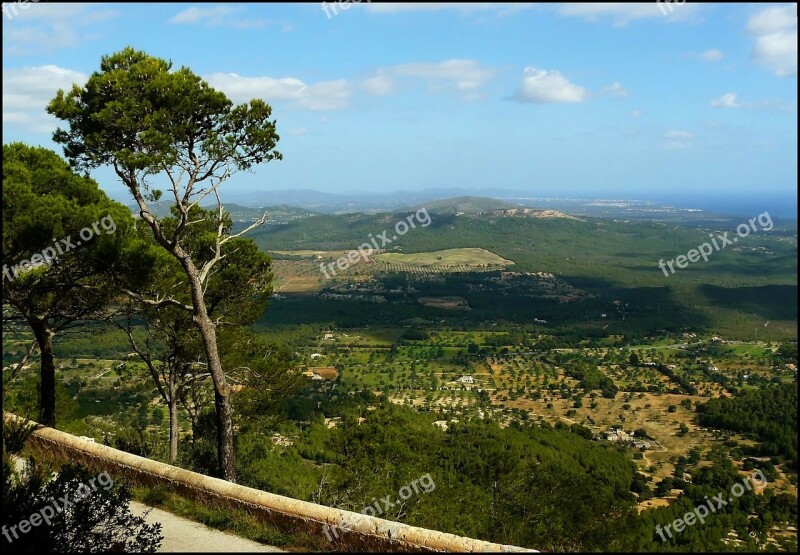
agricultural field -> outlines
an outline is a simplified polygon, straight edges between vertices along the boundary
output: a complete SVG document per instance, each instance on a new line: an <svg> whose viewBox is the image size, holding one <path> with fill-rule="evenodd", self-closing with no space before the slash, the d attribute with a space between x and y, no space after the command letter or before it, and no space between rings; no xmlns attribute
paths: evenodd
<svg viewBox="0 0 800 555"><path fill-rule="evenodd" d="M282 294L292 293L299 294L315 293L320 291L324 286L324 280L322 275L319 270L319 265L307 260L285 260L279 259L272 262L272 266L274 277L273 288L275 293Z"/></svg>
<svg viewBox="0 0 800 555"><path fill-rule="evenodd" d="M655 484L676 472L676 462L696 450L705 451L716 445L735 443L752 446L752 441L742 435L699 426L696 409L711 398L730 397L736 392L769 381L790 384L797 378L792 364L775 365L770 361L780 345L768 342L728 343L716 336L689 334L680 338L659 338L622 348L596 347L537 349L537 337L532 335L532 347L522 348L501 331L460 331L453 329L431 331L424 341L407 327L370 330L324 331L304 353L304 360L336 366L342 374L336 384L340 393L366 391L419 411L436 415L436 425L445 430L451 423L472 419L492 418L505 427L516 421L526 421L584 426L601 443L617 441L611 430L618 429L645 435L631 440L629 451L640 472ZM779 490L796 494L796 479L780 472L774 486ZM668 504L677 494L642 500L640 509ZM597 375L582 375L580 368L596 368ZM591 385L588 379L604 385Z"/></svg>
<svg viewBox="0 0 800 555"><path fill-rule="evenodd" d="M387 266L393 271L403 271L407 268L421 267L427 269L436 269L456 271L468 271L483 268L495 269L513 265L513 261L507 260L487 250L480 248L456 248L430 252L407 254L390 252L380 254L374 257L376 261Z"/></svg>
<svg viewBox="0 0 800 555"><path fill-rule="evenodd" d="M438 274L496 271L515 264L484 249L474 248L463 248L413 254L404 254L388 252L358 258L343 269L336 266L336 261L353 251L326 251L320 250L272 251L275 281L274 292L288 294L297 293L301 294L316 293L343 280L370 281L379 274L400 273L422 277L434 277Z"/></svg>

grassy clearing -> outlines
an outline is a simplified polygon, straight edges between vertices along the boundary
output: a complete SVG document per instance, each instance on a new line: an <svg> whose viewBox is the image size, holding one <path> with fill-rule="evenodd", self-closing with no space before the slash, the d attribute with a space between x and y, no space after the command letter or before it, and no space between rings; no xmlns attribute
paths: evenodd
<svg viewBox="0 0 800 555"><path fill-rule="evenodd" d="M457 248L437 251L410 254L386 253L378 255L374 258L382 262L418 266L451 266L455 265L482 266L490 265L503 266L513 265L514 262L503 258L487 250L479 248Z"/></svg>

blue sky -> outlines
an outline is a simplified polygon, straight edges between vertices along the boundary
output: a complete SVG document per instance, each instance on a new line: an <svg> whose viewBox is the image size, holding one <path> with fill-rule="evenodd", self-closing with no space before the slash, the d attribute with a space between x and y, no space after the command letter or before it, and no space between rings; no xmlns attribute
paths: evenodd
<svg viewBox="0 0 800 555"><path fill-rule="evenodd" d="M59 149L49 139L57 123L43 109L58 88L82 81L99 66L100 57L129 45L190 68L239 103L260 96L273 106L285 160L258 167L254 173L234 176L228 186L246 189L314 189L332 192L459 187L477 192L488 188L521 190L533 196L564 195L609 198L704 194L754 196L769 194L795 198L797 186L797 24L795 4L383 4L366 2L349 6L333 3L326 14L321 4L80 4L3 6L3 143L18 140ZM115 199L130 201L110 172L100 170L94 175Z"/></svg>

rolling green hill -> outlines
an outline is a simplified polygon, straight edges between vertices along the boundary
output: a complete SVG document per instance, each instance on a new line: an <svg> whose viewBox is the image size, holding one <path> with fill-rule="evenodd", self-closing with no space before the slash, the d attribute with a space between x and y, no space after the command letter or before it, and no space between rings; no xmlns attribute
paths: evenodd
<svg viewBox="0 0 800 555"><path fill-rule="evenodd" d="M593 218L572 219L531 217L525 214L509 216L490 214L432 215L430 225L409 230L386 247L388 252L407 254L432 252L460 248L481 248L513 262L516 272L550 272L606 302L630 302L654 329L680 324L713 327L720 333L752 338L755 328L770 322L758 337L796 336L797 259L796 254L796 227L776 227L769 232L760 231L740 240L736 245L712 253L707 262L699 261L666 277L658 265L660 260L672 260L707 241L710 232L720 232L719 224L708 228L644 221L624 222ZM274 227L255 230L251 236L262 250L351 250L387 230L392 237L395 223L408 217L409 213L317 215ZM502 303L495 294L486 304L499 310Z"/></svg>

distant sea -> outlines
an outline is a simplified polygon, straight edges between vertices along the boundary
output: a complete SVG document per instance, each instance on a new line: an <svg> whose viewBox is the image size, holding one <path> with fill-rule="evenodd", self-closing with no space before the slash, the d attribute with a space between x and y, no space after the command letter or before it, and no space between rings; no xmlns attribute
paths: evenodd
<svg viewBox="0 0 800 555"><path fill-rule="evenodd" d="M685 195L677 194L666 197L648 197L643 199L673 206L677 208L697 208L709 212L728 215L752 217L767 211L772 217L796 220L798 212L797 195L796 191L790 194L783 194L767 193L743 196L739 193L727 195L718 193L710 194Z"/></svg>

